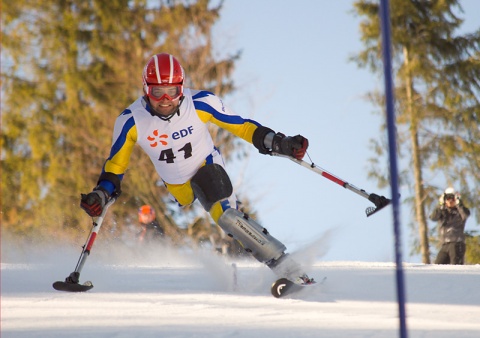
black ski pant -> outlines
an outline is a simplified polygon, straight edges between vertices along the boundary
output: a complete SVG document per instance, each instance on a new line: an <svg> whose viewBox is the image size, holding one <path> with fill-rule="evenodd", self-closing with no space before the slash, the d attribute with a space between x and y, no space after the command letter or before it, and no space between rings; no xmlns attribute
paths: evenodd
<svg viewBox="0 0 480 338"><path fill-rule="evenodd" d="M436 258L435 264L447 264L464 265L464 258L466 250L466 244L462 242L451 242L447 243L444 243L441 248Z"/></svg>

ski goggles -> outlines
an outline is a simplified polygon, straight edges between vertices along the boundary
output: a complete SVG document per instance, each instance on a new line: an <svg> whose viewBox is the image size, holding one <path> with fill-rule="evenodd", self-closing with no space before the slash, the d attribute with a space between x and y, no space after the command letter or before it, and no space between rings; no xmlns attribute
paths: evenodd
<svg viewBox="0 0 480 338"><path fill-rule="evenodd" d="M453 194L446 194L445 196L445 200L446 200L453 199L451 200L455 199L455 195Z"/></svg>
<svg viewBox="0 0 480 338"><path fill-rule="evenodd" d="M165 98L172 101L179 98L183 93L182 91L183 87L182 85L147 85L147 94L152 100L159 101Z"/></svg>

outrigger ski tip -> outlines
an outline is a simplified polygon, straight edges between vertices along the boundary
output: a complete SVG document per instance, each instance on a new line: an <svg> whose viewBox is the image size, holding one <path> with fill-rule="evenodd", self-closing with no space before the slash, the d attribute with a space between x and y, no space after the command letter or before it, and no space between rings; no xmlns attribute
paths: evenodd
<svg viewBox="0 0 480 338"><path fill-rule="evenodd" d="M60 281L57 281L53 283L53 287L54 289L59 291L76 292L84 292L89 290L93 288L93 285L91 281L86 281L85 283L81 284L79 282L79 272L72 272L65 280L64 282Z"/></svg>
<svg viewBox="0 0 480 338"><path fill-rule="evenodd" d="M381 196L377 195L373 193L368 196L368 200L375 204L375 207L369 207L365 210L367 218L368 217L372 215L386 206L390 205L391 200L383 196Z"/></svg>
<svg viewBox="0 0 480 338"><path fill-rule="evenodd" d="M367 199L376 205L373 207L369 207L365 210L367 218L372 215L386 206L390 204L391 200L383 196L380 196L376 194L369 194L364 189L360 189L349 183L330 173L313 163L309 163L303 160L301 160L284 155L276 153L271 153L271 155L287 158L296 163L324 177L348 190L349 190Z"/></svg>
<svg viewBox="0 0 480 338"><path fill-rule="evenodd" d="M89 281L88 281L83 284L75 283L71 283L59 281L53 283L53 287L54 289L59 291L76 292L84 292L89 290L93 288L93 284Z"/></svg>

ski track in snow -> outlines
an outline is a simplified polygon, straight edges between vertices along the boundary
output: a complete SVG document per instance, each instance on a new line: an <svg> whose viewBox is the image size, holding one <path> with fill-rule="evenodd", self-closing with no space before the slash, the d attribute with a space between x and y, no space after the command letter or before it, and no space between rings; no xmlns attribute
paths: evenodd
<svg viewBox="0 0 480 338"><path fill-rule="evenodd" d="M104 246L88 258L80 277L81 283L91 279L95 287L86 293L70 293L55 291L51 285L55 280L64 280L74 269L80 253L70 248L55 249L32 247L20 250L2 242L1 299L1 337L255 337L399 337L399 325L394 263L352 262L322 262L318 258L322 253L313 249L322 245L320 238L315 245L311 245L302 252L292 254L297 260L308 263L307 270L320 283L325 276L325 281L284 299L275 299L270 294L270 286L276 278L271 271L261 264L247 259L233 262L206 250L184 250L180 252L166 246L141 250L126 247ZM480 337L480 295L477 291L480 280L480 265L468 266L442 266L405 263L403 268L405 275L407 325L409 337Z"/></svg>

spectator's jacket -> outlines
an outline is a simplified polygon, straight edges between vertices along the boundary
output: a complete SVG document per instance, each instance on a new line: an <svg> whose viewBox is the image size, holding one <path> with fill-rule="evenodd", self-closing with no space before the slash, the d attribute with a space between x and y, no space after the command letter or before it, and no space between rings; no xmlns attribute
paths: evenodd
<svg viewBox="0 0 480 338"><path fill-rule="evenodd" d="M465 236L464 232L466 221L470 214L470 210L461 204L451 208L445 206L437 207L430 216L431 221L439 221L439 229L440 239L443 245L445 243L456 242L465 242Z"/></svg>

